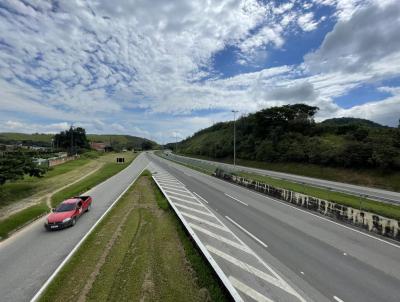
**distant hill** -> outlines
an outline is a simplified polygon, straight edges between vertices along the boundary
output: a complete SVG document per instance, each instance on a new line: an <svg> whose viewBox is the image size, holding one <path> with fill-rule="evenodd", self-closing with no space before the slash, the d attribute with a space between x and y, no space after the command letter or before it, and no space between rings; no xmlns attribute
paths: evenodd
<svg viewBox="0 0 400 302"><path fill-rule="evenodd" d="M363 126L368 127L383 128L387 127L372 121L364 119L348 117L342 117L340 118L333 118L324 120L321 124L324 125L338 126L345 125L352 125Z"/></svg>
<svg viewBox="0 0 400 302"><path fill-rule="evenodd" d="M145 138L138 137L129 135L118 135L112 134L108 135L100 134L87 134L88 139L89 141L98 142L111 143L113 146L116 145L123 148L140 148L143 142L149 142L156 147L157 143L154 142ZM32 134L18 133L0 133L0 143L11 144L16 143L20 143L28 145L51 146L51 141L54 136L53 134L42 134L36 133Z"/></svg>
<svg viewBox="0 0 400 302"><path fill-rule="evenodd" d="M400 170L400 129L383 126L371 121L349 117L329 119L319 123L314 122L313 118L318 109L304 104L296 104L268 108L255 113L239 118L236 123L236 142L237 157L242 159L272 162L294 162L353 168L378 168L388 170ZM221 159L233 156L233 121L219 123L201 130L177 144L178 152L190 155L198 155ZM166 148L175 149L175 143L166 144Z"/></svg>

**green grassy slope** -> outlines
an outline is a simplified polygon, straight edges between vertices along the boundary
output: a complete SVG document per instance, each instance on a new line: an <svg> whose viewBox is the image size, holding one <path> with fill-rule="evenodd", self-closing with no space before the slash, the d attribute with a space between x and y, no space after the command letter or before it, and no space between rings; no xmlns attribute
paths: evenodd
<svg viewBox="0 0 400 302"><path fill-rule="evenodd" d="M133 146L140 147L143 141L149 141L156 145L156 143L144 138L128 135L104 134L86 134L89 141L110 143L109 142L120 144L124 146ZM37 142L48 144L51 144L51 140L54 135L52 134L42 134L36 133L32 134L3 132L5 133L0 133L0 143L7 143L28 141Z"/></svg>

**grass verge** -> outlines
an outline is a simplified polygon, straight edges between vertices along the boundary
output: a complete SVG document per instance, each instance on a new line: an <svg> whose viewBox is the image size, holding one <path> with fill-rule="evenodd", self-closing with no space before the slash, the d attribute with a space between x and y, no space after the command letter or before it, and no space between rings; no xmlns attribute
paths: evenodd
<svg viewBox="0 0 400 302"><path fill-rule="evenodd" d="M400 206L376 201L353 195L310 186L288 181L261 175L251 173L239 172L239 175L246 178L259 181L277 187L291 190L297 192L334 202L336 203L371 212L390 218L400 220ZM192 165L185 164L175 160L172 160L177 163L204 173L210 175L210 171L205 169L196 167ZM164 156L161 157L171 160Z"/></svg>
<svg viewBox="0 0 400 302"><path fill-rule="evenodd" d="M102 167L95 173L83 179L77 183L70 186L53 195L51 199L51 203L52 207L56 207L60 202L68 198L79 195L89 190L95 186L121 171L129 165L138 154L132 154L124 164L118 164L115 162L111 162L107 163Z"/></svg>
<svg viewBox="0 0 400 302"><path fill-rule="evenodd" d="M263 169L299 175L335 181L378 188L400 192L400 172L392 171L391 172L371 169L349 169L337 167L331 167L312 164L294 163L272 163L239 159L237 159L237 164L240 165L254 168ZM182 154L180 155L209 160L217 162L232 164L233 160L232 158L219 159L203 156Z"/></svg>
<svg viewBox="0 0 400 302"><path fill-rule="evenodd" d="M400 206L374 201L366 198L328 190L296 183L288 181L260 175L249 173L240 172L239 175L246 178L266 183L273 186L290 190L326 200L358 209L375 213L383 216L400 220Z"/></svg>
<svg viewBox="0 0 400 302"><path fill-rule="evenodd" d="M31 222L32 221L48 212L48 208L44 201L42 203L32 206L21 211L1 221L0 222L0 241L7 238L11 232L12 232Z"/></svg>
<svg viewBox="0 0 400 302"><path fill-rule="evenodd" d="M158 193L150 176L145 172L124 195L89 236L71 259L64 267L45 291L39 301L178 301L205 301L209 300L220 301L226 300L223 289L216 286L215 281L210 278L211 271L207 271L208 265L204 260L194 260L195 248L182 229L175 215L169 207L167 201ZM211 282L210 287L206 286Z"/></svg>
<svg viewBox="0 0 400 302"><path fill-rule="evenodd" d="M74 170L82 167L86 165L95 159L101 156L98 152L91 151L81 155L79 159L66 162L66 163L58 165L49 169L43 177L39 178L27 176L23 179L12 182L9 182L1 186L0 187L0 207L9 205L10 204L21 199L26 198L33 195L38 192L45 187L51 185L50 182L58 176L62 175Z"/></svg>

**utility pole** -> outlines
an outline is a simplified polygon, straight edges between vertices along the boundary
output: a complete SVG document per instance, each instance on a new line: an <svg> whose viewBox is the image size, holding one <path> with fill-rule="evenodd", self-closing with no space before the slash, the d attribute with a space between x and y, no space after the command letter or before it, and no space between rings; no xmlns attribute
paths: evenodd
<svg viewBox="0 0 400 302"><path fill-rule="evenodd" d="M239 111L235 110L230 111L234 114L234 171L236 167L236 113L239 113L237 112Z"/></svg>
<svg viewBox="0 0 400 302"><path fill-rule="evenodd" d="M71 148L71 155L73 155L74 151L74 147L73 143L74 145L73 132L73 125L72 123L70 128L71 134L71 140L70 144Z"/></svg>
<svg viewBox="0 0 400 302"><path fill-rule="evenodd" d="M175 132L175 152L177 155L177 136Z"/></svg>

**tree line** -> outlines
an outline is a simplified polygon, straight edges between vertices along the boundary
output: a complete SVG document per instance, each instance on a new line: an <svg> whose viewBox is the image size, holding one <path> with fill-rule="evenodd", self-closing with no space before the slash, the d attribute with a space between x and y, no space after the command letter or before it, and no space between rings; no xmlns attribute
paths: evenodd
<svg viewBox="0 0 400 302"><path fill-rule="evenodd" d="M315 122L314 117L320 108L303 104L294 104L268 108L239 118L236 123L236 142L237 157L243 159L271 162L294 162L353 168L374 168L400 170L400 128L386 127L368 120L352 118L344 118L330 119L320 123ZM178 143L178 150L182 153L219 158L233 157L233 122L222 122L202 130L190 137ZM174 143L166 146L174 150Z"/></svg>

